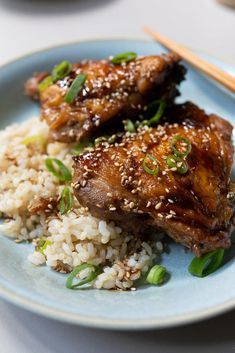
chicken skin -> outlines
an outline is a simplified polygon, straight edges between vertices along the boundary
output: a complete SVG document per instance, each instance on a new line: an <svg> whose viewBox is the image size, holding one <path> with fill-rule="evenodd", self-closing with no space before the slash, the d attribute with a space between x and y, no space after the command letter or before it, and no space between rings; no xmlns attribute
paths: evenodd
<svg viewBox="0 0 235 353"><path fill-rule="evenodd" d="M74 176L73 185L75 194L80 203L89 209L91 214L107 220L112 220L126 230L142 237L151 228L163 231L178 243L182 244L190 249L198 256L216 249L229 247L231 242L230 237L233 227L234 212L233 195L230 191L230 177L233 160L233 147L231 139L232 127L228 122L215 115L208 115L190 102L185 104L170 107L166 112L161 124L154 127L145 126L139 127L137 132L119 134L115 143L111 144L104 142L97 146L91 151L85 152L81 155L74 157Z"/></svg>
<svg viewBox="0 0 235 353"><path fill-rule="evenodd" d="M112 119L114 122L128 117L137 118L142 115L148 103L154 100L161 99L168 101L173 101L178 94L177 86L184 79L185 71L184 67L180 65L178 56L171 54L166 54L168 55L140 57L129 62L116 65L109 60L93 61L84 61L73 65L70 74L59 80L40 92L38 88L40 82L46 77L44 73L38 74L27 81L25 89L26 93L33 98L39 99L41 107L41 119L46 121L50 128L50 136L52 140L64 142L73 142L83 140L99 134L103 126ZM74 80L80 74L85 74L87 78L81 91L71 103L65 102L64 98Z"/></svg>

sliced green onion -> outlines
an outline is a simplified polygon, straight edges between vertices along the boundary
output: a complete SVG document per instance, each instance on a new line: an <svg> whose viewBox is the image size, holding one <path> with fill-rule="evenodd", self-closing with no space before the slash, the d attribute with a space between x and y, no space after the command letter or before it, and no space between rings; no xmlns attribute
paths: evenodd
<svg viewBox="0 0 235 353"><path fill-rule="evenodd" d="M147 283L155 285L160 285L164 283L166 281L167 275L168 274L166 268L162 266L158 265L156 265L152 267L149 272L146 279Z"/></svg>
<svg viewBox="0 0 235 353"><path fill-rule="evenodd" d="M70 274L67 279L66 283L66 287L69 289L74 289L83 285L89 283L95 279L101 272L101 269L97 266L90 264L82 264L74 269ZM73 282L76 277L82 270L86 269L87 268L91 268L93 271L89 274L87 278L84 279L79 281L75 284L73 284Z"/></svg>
<svg viewBox="0 0 235 353"><path fill-rule="evenodd" d="M181 158L174 155L168 155L166 161L167 163L170 168L176 168L177 170L180 174L184 174L187 173L188 169L189 169L188 164L185 160L181 159Z"/></svg>
<svg viewBox="0 0 235 353"><path fill-rule="evenodd" d="M93 142L89 141L84 141L82 142L81 142L76 146L73 147L70 152L71 152L72 155L77 155L81 154L84 150L85 148L92 147L94 146Z"/></svg>
<svg viewBox="0 0 235 353"><path fill-rule="evenodd" d="M136 129L134 124L131 120L127 119L129 120L125 120L124 123L124 130L128 132L132 133L136 132Z"/></svg>
<svg viewBox="0 0 235 353"><path fill-rule="evenodd" d="M50 75L46 77L39 83L38 87L40 92L44 91L46 88L53 84L53 79L51 75Z"/></svg>
<svg viewBox="0 0 235 353"><path fill-rule="evenodd" d="M153 156L149 154L147 154L143 161L143 167L145 171L149 174L154 175L158 174L158 173L160 169L159 163L157 159ZM153 169L149 168L150 167L146 164L148 164L149 160L152 161L152 164L157 166Z"/></svg>
<svg viewBox="0 0 235 353"><path fill-rule="evenodd" d="M62 62L54 67L51 74L54 83L55 82L59 80L59 79L63 79L65 77L71 72L72 68L72 64L68 61L62 61Z"/></svg>
<svg viewBox="0 0 235 353"><path fill-rule="evenodd" d="M73 206L73 197L71 193L69 188L65 186L61 193L61 196L59 204L59 210L61 214L62 215L66 214Z"/></svg>
<svg viewBox="0 0 235 353"><path fill-rule="evenodd" d="M47 247L48 246L52 244L52 242L45 237L44 236L40 238L38 243L35 249L37 251L41 253L42 255Z"/></svg>
<svg viewBox="0 0 235 353"><path fill-rule="evenodd" d="M137 54L134 52L126 52L128 53L119 54L115 56L111 59L111 62L114 64L120 64L124 62L129 62L137 58Z"/></svg>
<svg viewBox="0 0 235 353"><path fill-rule="evenodd" d="M94 140L94 145L97 146L100 144L103 144L101 143L105 142L109 144L113 144L116 141L117 137L117 135L113 134L115 135L110 136L106 135L102 136L99 137Z"/></svg>
<svg viewBox="0 0 235 353"><path fill-rule="evenodd" d="M186 138L180 135L177 135L173 137L171 143L171 148L174 154L177 156L182 158L187 156L191 151L192 147L191 142ZM182 152L181 151L176 148L178 147L176 147L178 143L183 143L183 147L185 150L186 151Z"/></svg>
<svg viewBox="0 0 235 353"><path fill-rule="evenodd" d="M48 246L52 245L52 242L50 240L46 240L44 244L40 250L39 251L39 252L44 253L44 252Z"/></svg>
<svg viewBox="0 0 235 353"><path fill-rule="evenodd" d="M149 125L149 120L145 120L147 119L141 121L137 121L135 124L135 125L137 129L141 128L147 125Z"/></svg>
<svg viewBox="0 0 235 353"><path fill-rule="evenodd" d="M104 136L100 136L94 140L94 142L95 146L96 146L104 142L108 142L108 136L106 135Z"/></svg>
<svg viewBox="0 0 235 353"><path fill-rule="evenodd" d="M117 139L117 135L113 134L112 136L108 137L108 142L109 144L113 144L116 140Z"/></svg>
<svg viewBox="0 0 235 353"><path fill-rule="evenodd" d="M72 176L71 173L67 167L59 160L55 158L48 158L45 160L45 164L49 172L50 172L60 180L58 181L70 181L72 180Z"/></svg>
<svg viewBox="0 0 235 353"><path fill-rule="evenodd" d="M213 251L204 255L200 258L195 257L190 264L188 270L193 276L201 277L205 277L216 271L221 265L224 255L224 249L220 249Z"/></svg>
<svg viewBox="0 0 235 353"><path fill-rule="evenodd" d="M87 75L85 74L79 74L74 80L69 89L67 93L64 98L64 101L67 103L72 103L77 96L81 91L82 90L84 85L87 78Z"/></svg>
<svg viewBox="0 0 235 353"><path fill-rule="evenodd" d="M46 142L46 140L44 136L42 135L33 135L35 136L30 136L25 138L22 142L23 144L27 146L33 144L34 144L38 145L41 150L43 150L45 146Z"/></svg>
<svg viewBox="0 0 235 353"><path fill-rule="evenodd" d="M166 102L162 100L158 100L159 106L155 115L149 120L148 125L153 125L159 122L159 121L163 115L166 107Z"/></svg>
<svg viewBox="0 0 235 353"><path fill-rule="evenodd" d="M39 83L38 87L41 92L43 91L52 84L60 79L62 79L68 75L71 71L72 69L72 65L70 62L66 61L62 61L62 62L54 67L51 74L46 77Z"/></svg>

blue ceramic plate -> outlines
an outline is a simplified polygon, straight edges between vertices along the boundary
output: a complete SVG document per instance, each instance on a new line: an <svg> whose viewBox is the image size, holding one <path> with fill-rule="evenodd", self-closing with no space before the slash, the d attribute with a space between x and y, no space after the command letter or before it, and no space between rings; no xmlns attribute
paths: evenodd
<svg viewBox="0 0 235 353"><path fill-rule="evenodd" d="M135 292L121 292L100 290L86 290L70 291L65 288L65 277L45 267L35 267L27 261L27 256L32 250L31 245L23 244L17 244L1 235L0 240L0 293L3 298L32 311L52 318L82 325L114 329L139 329L167 327L191 322L209 317L235 307L235 283L234 279L235 263L232 257L235 249L231 249L228 255L232 258L218 271L209 277L202 279L192 277L187 271L192 255L185 252L182 247L172 244L170 254L163 255L163 263L171 273L171 279L166 286L158 287L144 287ZM52 66L62 60L67 59L75 62L84 58L101 59L113 54L131 51L146 55L151 54L159 54L164 51L162 47L155 43L141 40L102 40L100 41L89 41L52 48L24 57L0 68L0 111L1 115L0 126L2 128L13 122L19 122L39 113L38 106L23 95L23 87L25 80L35 71L50 70ZM192 69L188 69L187 79L181 86L182 95L180 101L191 99L208 112L215 112L233 122L235 118L235 97L219 87ZM208 58L226 70L235 73L233 69L214 59Z"/></svg>

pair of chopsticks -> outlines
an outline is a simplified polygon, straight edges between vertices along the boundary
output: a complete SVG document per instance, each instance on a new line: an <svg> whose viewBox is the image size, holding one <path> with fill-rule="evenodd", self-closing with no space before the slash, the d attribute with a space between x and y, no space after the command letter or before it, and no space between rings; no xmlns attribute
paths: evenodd
<svg viewBox="0 0 235 353"><path fill-rule="evenodd" d="M144 31L154 39L171 51L179 55L183 59L190 64L222 85L234 93L235 93L235 77L232 76L220 69L214 65L200 58L194 54L188 49L157 33L148 27L144 27Z"/></svg>

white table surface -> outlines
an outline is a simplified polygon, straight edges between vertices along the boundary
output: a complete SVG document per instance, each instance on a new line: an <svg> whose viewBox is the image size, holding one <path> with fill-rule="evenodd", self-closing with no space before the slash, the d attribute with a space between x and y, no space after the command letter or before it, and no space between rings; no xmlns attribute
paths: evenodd
<svg viewBox="0 0 235 353"><path fill-rule="evenodd" d="M141 26L146 23L166 35L186 45L209 53L235 65L235 10L218 5L214 0L0 0L0 64L38 49L66 42L89 38L110 37L145 37L141 31ZM154 331L141 333L115 332L82 328L58 322L43 318L0 300L0 353L104 353L158 352L163 353L192 353L197 352L230 353L235 352L235 311L211 320L185 327L159 331Z"/></svg>

